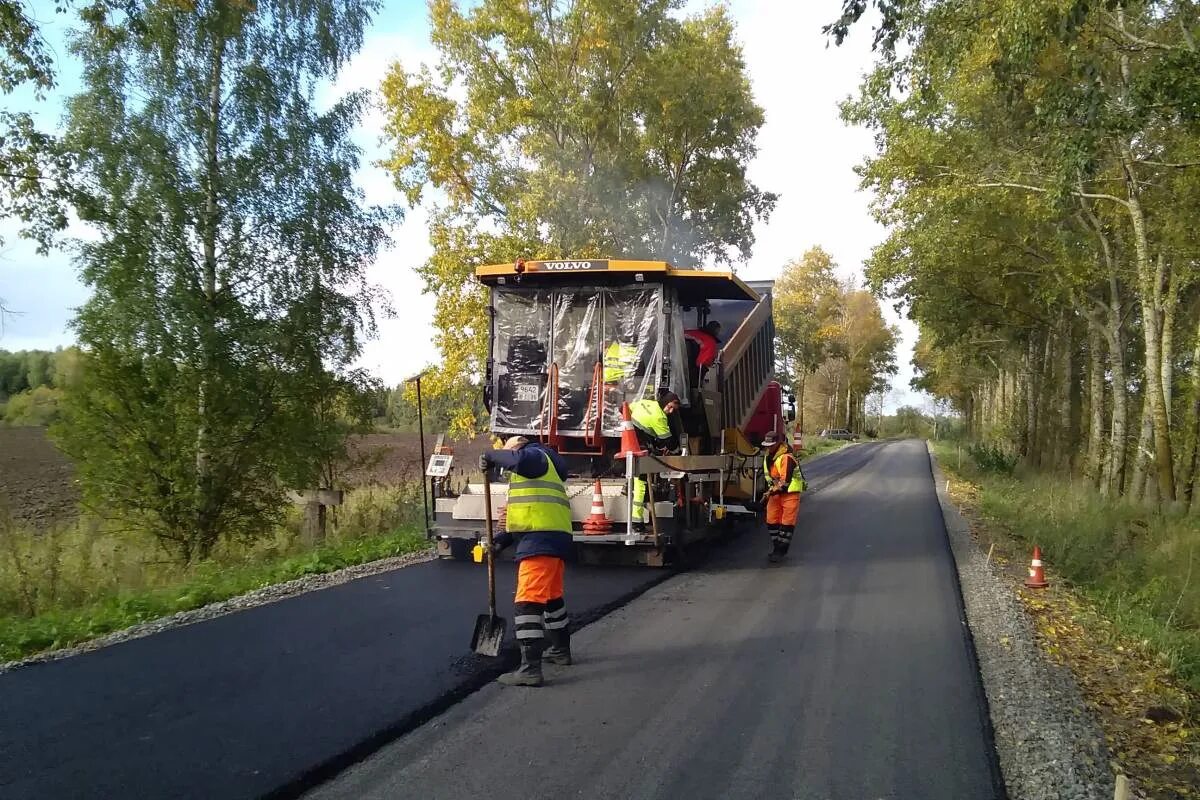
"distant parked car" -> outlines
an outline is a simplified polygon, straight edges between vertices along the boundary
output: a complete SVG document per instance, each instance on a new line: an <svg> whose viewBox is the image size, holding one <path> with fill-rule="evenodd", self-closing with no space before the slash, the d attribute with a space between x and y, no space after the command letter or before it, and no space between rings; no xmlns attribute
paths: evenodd
<svg viewBox="0 0 1200 800"><path fill-rule="evenodd" d="M824 429L819 432L819 437L828 439L848 441L857 441L860 437L847 429Z"/></svg>

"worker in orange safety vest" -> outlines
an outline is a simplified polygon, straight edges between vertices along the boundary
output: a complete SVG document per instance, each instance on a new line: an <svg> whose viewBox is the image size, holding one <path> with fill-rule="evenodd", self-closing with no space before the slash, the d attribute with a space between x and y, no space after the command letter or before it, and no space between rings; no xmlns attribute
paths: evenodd
<svg viewBox="0 0 1200 800"><path fill-rule="evenodd" d="M771 562L779 562L787 553L796 524L801 494L806 484L800 465L785 441L780 441L774 431L765 434L762 444L764 454L764 475L767 481L766 524L773 546L768 557Z"/></svg>

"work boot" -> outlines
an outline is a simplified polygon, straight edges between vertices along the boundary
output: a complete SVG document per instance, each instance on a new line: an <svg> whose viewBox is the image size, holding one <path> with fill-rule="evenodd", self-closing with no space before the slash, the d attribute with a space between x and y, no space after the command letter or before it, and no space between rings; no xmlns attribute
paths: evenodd
<svg viewBox="0 0 1200 800"><path fill-rule="evenodd" d="M528 645L524 644L520 645L521 663L517 670L502 675L498 678L498 682L510 686L539 687L543 685L542 660L542 644L540 641L535 644Z"/></svg>
<svg viewBox="0 0 1200 800"><path fill-rule="evenodd" d="M548 630L547 634L549 641L549 646L543 654L543 659L549 663L561 666L569 666L573 663L570 646L570 631L568 627L558 630Z"/></svg>
<svg viewBox="0 0 1200 800"><path fill-rule="evenodd" d="M780 559L780 544L777 531L773 526L769 526L767 530L771 541L771 549L767 556L770 563L777 563Z"/></svg>

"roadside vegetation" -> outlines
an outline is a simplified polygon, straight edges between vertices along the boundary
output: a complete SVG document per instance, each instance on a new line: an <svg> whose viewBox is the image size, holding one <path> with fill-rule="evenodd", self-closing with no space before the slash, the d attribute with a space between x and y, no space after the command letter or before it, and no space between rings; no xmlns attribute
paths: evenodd
<svg viewBox="0 0 1200 800"><path fill-rule="evenodd" d="M1119 630L1159 654L1163 663L1200 695L1200 519L1189 515L1164 513L1124 499L1100 497L1088 482L1072 477L998 465L990 450L958 442L945 441L934 444L940 465L956 478L976 487L978 510L988 522L1021 541L1027 551L1038 544L1056 579L1065 578L1091 598Z"/></svg>
<svg viewBox="0 0 1200 800"><path fill-rule="evenodd" d="M970 521L975 540L1008 579L1026 611L1040 647L1049 659L1070 669L1094 717L1103 729L1115 770L1133 777L1138 796L1162 800L1200 797L1200 598L1190 551L1200 529L1194 516L1155 512L1127 499L1101 498L1085 481L1030 469L1011 460L998 463L995 449L952 439L933 444L940 466L950 478L950 495ZM1041 546L1051 588L1039 590L1023 589L1033 545Z"/></svg>
<svg viewBox="0 0 1200 800"><path fill-rule="evenodd" d="M42 426L51 424L59 419L64 394L78 382L81 354L76 347L49 351L0 351L0 424L19 426L29 425Z"/></svg>
<svg viewBox="0 0 1200 800"><path fill-rule="evenodd" d="M223 541L206 560L182 564L152 536L86 515L70 525L41 530L19 527L0 513L0 662L18 659L43 650L69 646L139 623L235 597L263 587L389 557L413 553L428 546L420 522L420 490L412 483L396 487L366 487L349 492L344 505L330 509L327 538L315 544L301 536L300 509L290 509L284 520L267 535L244 541Z"/></svg>
<svg viewBox="0 0 1200 800"><path fill-rule="evenodd" d="M874 393L880 403L890 377L896 373L895 353L899 332L885 322L878 299L853 281L839 275L836 261L818 245L785 264L772 292L776 330L776 378L796 396L797 429L811 436L822 429L846 428L860 435L876 432L880 416L868 410L868 401Z"/></svg>
<svg viewBox="0 0 1200 800"><path fill-rule="evenodd" d="M874 133L878 150L860 168L864 187L875 194L874 213L890 232L868 261L867 272L873 290L903 301L921 333L915 350L916 384L961 414L970 436L1029 467L1083 477L1101 496L1125 497L1153 508L1200 509L1200 240L1194 234L1194 211L1200 192L1200 50L1200 12L1192 2L1061 3L1053 0L886 3L877 66L843 109L845 119Z"/></svg>

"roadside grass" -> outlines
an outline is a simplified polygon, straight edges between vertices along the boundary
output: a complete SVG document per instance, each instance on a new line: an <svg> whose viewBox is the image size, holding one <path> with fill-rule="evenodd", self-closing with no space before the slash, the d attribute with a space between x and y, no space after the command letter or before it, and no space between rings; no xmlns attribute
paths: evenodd
<svg viewBox="0 0 1200 800"><path fill-rule="evenodd" d="M812 435L804 437L804 447L801 449L799 457L802 460L831 452L842 448L851 443L840 440L826 439Z"/></svg>
<svg viewBox="0 0 1200 800"><path fill-rule="evenodd" d="M290 509L282 526L252 543L225 542L209 561L184 566L176 562L149 535L119 530L86 515L71 525L43 531L20 528L0 517L0 662L22 658L41 651L69 646L137 624L240 595L263 587L423 549L428 544L420 527L420 491L411 485L387 487L370 486L348 492L344 505L330 511L328 536L321 544L306 543L300 535L300 509Z"/></svg>
<svg viewBox="0 0 1200 800"><path fill-rule="evenodd" d="M957 479L972 483L978 493L978 509L986 520L1027 544L1040 546L1049 569L1075 586L1111 621L1117 633L1138 641L1196 694L1200 688L1200 518L1162 513L1129 502L1103 498L1084 480L1017 469L1012 475L979 469L965 449L949 441L933 444L941 467Z"/></svg>

